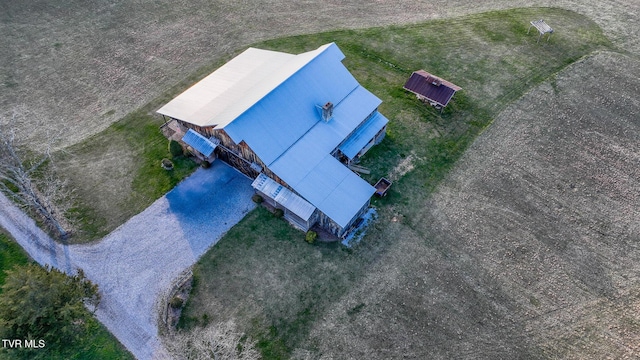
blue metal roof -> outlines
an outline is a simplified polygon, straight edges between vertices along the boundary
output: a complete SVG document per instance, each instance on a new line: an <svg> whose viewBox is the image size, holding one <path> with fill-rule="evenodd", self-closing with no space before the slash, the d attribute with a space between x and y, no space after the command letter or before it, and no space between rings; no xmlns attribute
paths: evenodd
<svg viewBox="0 0 640 360"><path fill-rule="evenodd" d="M274 161L315 125L318 121L322 121L315 106L330 102L337 104L360 85L341 62L345 56L334 43L260 100L232 122L224 127L228 135L238 144L243 140L249 145L265 164L269 165Z"/></svg>
<svg viewBox="0 0 640 360"><path fill-rule="evenodd" d="M326 155L303 179L293 187L296 191L344 229L375 192L375 188L359 177L336 159L330 155Z"/></svg>
<svg viewBox="0 0 640 360"><path fill-rule="evenodd" d="M206 157L211 156L217 145L212 142L200 134L191 129L190 128L181 140Z"/></svg>
<svg viewBox="0 0 640 360"><path fill-rule="evenodd" d="M327 122L321 120L269 166L272 171L311 203L342 227L346 226L374 193L375 189L332 156L330 154L341 142L361 124L363 120L377 108L381 101L362 86L358 86L335 106L333 119Z"/></svg>
<svg viewBox="0 0 640 360"><path fill-rule="evenodd" d="M381 100L361 86L341 62L345 56L335 44L329 44L311 52L297 55L284 65L284 69L265 81L269 87L263 86L259 83L247 93L247 98L239 104L238 116L229 122L222 122L218 128L223 129L236 144L244 142L251 148L267 167L283 180L302 197L288 196L281 201L288 201L304 219L315 206L342 227L346 227L358 212L369 200L375 191L373 187L331 156L331 152L344 142L380 104ZM190 129L182 140L208 157L216 146ZM325 122L317 108L328 102L334 104L333 117ZM245 78L241 84L247 85Z"/></svg>
<svg viewBox="0 0 640 360"><path fill-rule="evenodd" d="M353 159L369 142L388 122L388 119L378 112L377 112L362 126L349 137L339 148L349 159Z"/></svg>
<svg viewBox="0 0 640 360"><path fill-rule="evenodd" d="M307 201L324 213L339 225L345 227L369 200L375 189L330 155L380 104L381 100L360 85L342 63L345 55L333 44L325 50L224 128L228 135L237 143L243 140L274 173L288 184ZM325 122L316 108L328 102L334 103L333 119Z"/></svg>

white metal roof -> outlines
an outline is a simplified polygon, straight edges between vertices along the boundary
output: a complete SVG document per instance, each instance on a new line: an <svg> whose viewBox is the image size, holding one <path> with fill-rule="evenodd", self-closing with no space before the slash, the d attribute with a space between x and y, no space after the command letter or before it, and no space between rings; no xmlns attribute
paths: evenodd
<svg viewBox="0 0 640 360"><path fill-rule="evenodd" d="M248 49L203 79L162 107L157 112L164 115L200 126L210 126L223 127L230 123L329 47L333 44L327 44L315 50L297 55L253 48Z"/></svg>

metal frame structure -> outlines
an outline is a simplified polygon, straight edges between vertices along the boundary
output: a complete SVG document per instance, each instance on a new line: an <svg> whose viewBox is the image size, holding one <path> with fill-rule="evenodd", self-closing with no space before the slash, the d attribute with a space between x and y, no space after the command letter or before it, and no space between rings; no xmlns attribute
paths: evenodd
<svg viewBox="0 0 640 360"><path fill-rule="evenodd" d="M529 34L531 29L531 27L535 27L539 32L539 36L537 40L538 44L541 38L544 34L548 33L549 35L547 38L547 42L549 41L554 31L549 25L545 23L543 19L532 21L529 23L531 24L528 30L527 34Z"/></svg>

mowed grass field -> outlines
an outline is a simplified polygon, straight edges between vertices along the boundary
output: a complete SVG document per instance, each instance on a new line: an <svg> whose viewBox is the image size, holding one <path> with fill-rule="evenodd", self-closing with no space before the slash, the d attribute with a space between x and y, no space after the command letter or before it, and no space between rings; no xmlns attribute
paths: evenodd
<svg viewBox="0 0 640 360"><path fill-rule="evenodd" d="M319 3L279 1L256 1L240 3L228 0L207 1L101 2L61 2L40 0L27 2L3 2L0 7L0 115L17 110L22 114L16 127L19 139L29 148L39 150L50 144L59 149L57 165L67 179L77 201L72 217L75 224L74 235L69 242L86 242L100 238L149 205L191 170L194 164L182 163L180 174L170 178L156 170L157 164L166 154L162 137L153 129L163 123L154 111L192 84L256 41L296 34L306 34L334 29L361 28L391 24L409 24L430 19L446 18L496 9L530 6L551 6L574 10L591 18L618 47L640 54L640 35L637 27L640 2L625 0L591 1L580 2L566 1L437 0L426 2L407 0L388 2L355 1ZM490 81L466 91L493 91ZM435 29L433 36L444 37L442 29ZM449 57L465 56L463 51ZM558 23L555 27L561 31L564 24ZM483 24L490 28L500 24Z"/></svg>
<svg viewBox="0 0 640 360"><path fill-rule="evenodd" d="M388 197L374 201L380 216L360 245L350 250L335 244L306 245L303 235L260 208L252 213L226 235L195 267L195 284L180 325L186 332L232 320L256 343L264 358L600 358L603 354L639 355L631 339L637 339L638 319L631 309L637 306L637 269L633 252L638 240L637 181L637 109L637 57L618 54L594 21L575 13L557 9L516 9L434 21L419 25L334 32L269 41L255 46L298 53L334 40L346 54L345 64L364 85L384 100L380 110L390 119L387 139L366 155L362 165L372 168L371 182L384 175L396 180ZM450 107L440 114L401 89L410 72L421 67L464 87ZM562 26L549 43L536 44L537 34L526 34L528 19L540 17ZM602 183L585 181L596 173L612 190L599 189ZM600 146L598 133L612 143ZM618 174L626 179L625 184L614 181ZM614 218L622 221L613 233ZM612 200L620 190L626 196ZM618 160L615 151L627 154Z"/></svg>
<svg viewBox="0 0 640 360"><path fill-rule="evenodd" d="M237 1L233 0L79 1L34 0L30 1L3 1L0 5L0 106L2 113L18 108L28 114L17 130L30 148L41 149L49 142L60 148L83 141L156 98L190 74L214 60L220 60L249 44L272 38L330 30L414 23L436 18L444 18L506 8L537 6L553 6L577 11L595 19L615 43L636 53L640 51L640 39L636 25L640 20L640 4L633 0L580 1L566 0L492 0L372 1L362 0L321 2L275 0Z"/></svg>

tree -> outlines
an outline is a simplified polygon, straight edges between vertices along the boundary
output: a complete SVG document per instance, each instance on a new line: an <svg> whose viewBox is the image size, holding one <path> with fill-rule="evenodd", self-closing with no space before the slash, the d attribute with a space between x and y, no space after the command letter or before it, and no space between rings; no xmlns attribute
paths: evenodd
<svg viewBox="0 0 640 360"><path fill-rule="evenodd" d="M97 286L87 279L81 269L76 275L68 276L57 269L43 268L33 263L7 271L7 277L0 296L0 337L6 339L41 339L45 341L48 347L64 344L78 338L88 327L88 317L95 312L100 301L100 297Z"/></svg>
<svg viewBox="0 0 640 360"><path fill-rule="evenodd" d="M30 156L24 151L18 149L14 128L20 113L14 112L10 120L0 119L0 124L7 123L4 127L0 126L0 190L19 204L36 212L45 222L60 238L65 239L69 234L68 226L64 214L67 209L63 206L68 195L65 182L58 178L55 174L50 148L48 146L42 155Z"/></svg>

